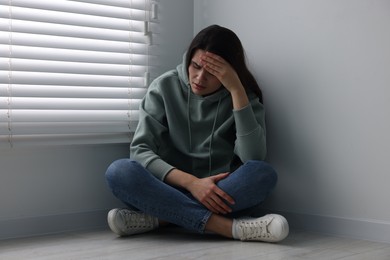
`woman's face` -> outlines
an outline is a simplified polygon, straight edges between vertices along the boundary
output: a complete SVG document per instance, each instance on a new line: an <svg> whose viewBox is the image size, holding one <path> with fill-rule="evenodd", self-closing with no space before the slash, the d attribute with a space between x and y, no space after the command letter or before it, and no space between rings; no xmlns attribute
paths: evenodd
<svg viewBox="0 0 390 260"><path fill-rule="evenodd" d="M203 65L201 59L202 55L206 52L198 48L194 54L189 65L188 71L191 88L194 94L202 96L206 96L211 94L219 90L221 86L221 82L213 75L203 68Z"/></svg>

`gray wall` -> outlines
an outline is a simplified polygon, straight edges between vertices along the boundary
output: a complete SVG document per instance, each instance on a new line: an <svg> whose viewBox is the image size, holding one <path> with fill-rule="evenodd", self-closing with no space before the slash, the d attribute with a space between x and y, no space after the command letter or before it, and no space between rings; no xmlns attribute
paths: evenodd
<svg viewBox="0 0 390 260"><path fill-rule="evenodd" d="M233 29L241 38L249 58L249 64L256 77L261 80L266 101L269 159L279 173L279 185L266 205L270 210L283 212L294 227L342 235L390 242L389 173L390 133L390 68L390 1L384 0L306 0L284 1L247 0L243 1L223 0L178 0L163 0L161 4L160 15L162 28L160 40L162 58L160 66L161 71L173 68L179 61L193 34L209 24L217 23ZM0 238L38 234L104 226L108 208L121 205L111 194L105 185L103 175L108 164L114 159L128 156L128 145L98 145L86 146L0 149Z"/></svg>
<svg viewBox="0 0 390 260"><path fill-rule="evenodd" d="M262 82L267 114L269 159L279 173L279 184L267 206L271 209L284 212L294 226L328 233L390 242L390 188L390 159L390 0L294 0L261 0L194 0L195 16L194 25L195 33L205 26L216 23L233 29L241 38L249 59L249 64L256 77Z"/></svg>
<svg viewBox="0 0 390 260"><path fill-rule="evenodd" d="M75 146L39 147L4 149L0 149L0 238L6 238L81 229L87 229L106 226L106 213L108 209L117 206L122 206L111 194L105 184L104 173L107 167L113 160L129 156L128 145L94 145L92 146ZM181 61L182 54L192 38L193 34L193 0L165 0L160 2L159 15L161 28L155 40L161 56L159 67L160 73L173 68Z"/></svg>

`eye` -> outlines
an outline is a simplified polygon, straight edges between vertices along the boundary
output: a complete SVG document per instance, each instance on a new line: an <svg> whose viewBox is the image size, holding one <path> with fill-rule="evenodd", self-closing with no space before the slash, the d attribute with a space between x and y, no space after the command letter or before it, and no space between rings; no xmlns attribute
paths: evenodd
<svg viewBox="0 0 390 260"><path fill-rule="evenodd" d="M201 66L194 61L191 62L191 63L194 68L197 69L201 69Z"/></svg>

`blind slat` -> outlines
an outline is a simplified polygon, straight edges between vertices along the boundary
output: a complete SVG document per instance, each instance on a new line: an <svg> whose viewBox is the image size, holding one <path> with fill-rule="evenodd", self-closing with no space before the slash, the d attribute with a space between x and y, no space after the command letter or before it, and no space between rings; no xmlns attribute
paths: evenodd
<svg viewBox="0 0 390 260"><path fill-rule="evenodd" d="M124 76L130 76L130 71L131 69L131 75L137 77L143 77L145 72L148 70L147 66L137 65L132 65L129 70L129 65L119 64L86 63L68 62L58 61L42 60L38 60L16 59L18 58L12 60L12 69L15 71L44 72L78 74L99 75ZM9 59L7 58L0 58L0 70L7 70L10 68Z"/></svg>
<svg viewBox="0 0 390 260"><path fill-rule="evenodd" d="M134 99L115 99L114 103L112 99L101 99L71 98L47 98L13 97L10 105L13 110L20 109L53 109L72 110L78 109L89 110L93 109L100 110L136 110L139 106L140 100ZM9 98L5 97L0 97L0 109L8 109Z"/></svg>
<svg viewBox="0 0 390 260"><path fill-rule="evenodd" d="M146 9L145 8L145 1L137 0L128 1L118 0L81 0L78 2L93 3L103 5L114 6L128 8L132 8L142 10Z"/></svg>
<svg viewBox="0 0 390 260"><path fill-rule="evenodd" d="M131 30L133 26L138 27L143 23L145 14L144 12L136 12L130 11L127 18L115 18L102 16L86 15L84 14L57 12L45 10L41 10L37 11L29 8L13 7L12 12L12 19L17 20L32 22L38 22L58 24L75 25L80 26L100 28L113 29L120 29L125 30L126 25ZM0 17L8 19L11 16L8 12L8 6L4 6L0 5Z"/></svg>
<svg viewBox="0 0 390 260"><path fill-rule="evenodd" d="M148 51L148 46L144 44L145 38L139 39L139 42L134 42L136 39L132 38L132 42L128 41L125 42L121 41L116 41L93 39L84 39L76 41L72 38L49 35L39 35L39 37L31 37L31 34L12 32L12 40L13 46L34 47L43 47L53 49L60 48L58 49L81 50L95 51L100 52L119 53L146 54ZM9 44L11 38L5 33L0 33L0 44L5 45ZM2 51L6 52L6 47L2 46Z"/></svg>
<svg viewBox="0 0 390 260"><path fill-rule="evenodd" d="M127 122L132 121L128 118L131 117L133 121L138 119L138 110L71 110L35 110L31 109L25 110L12 110L11 114L13 122L51 122L54 124L57 122L77 122L100 121L104 122L111 121L123 121ZM0 117L1 121L6 122L9 116L9 111L7 110L0 109Z"/></svg>
<svg viewBox="0 0 390 260"><path fill-rule="evenodd" d="M132 99L141 99L146 93L146 89L142 87L143 88L129 88L129 86L123 87L108 87L86 86L72 86L50 85L28 85L12 84L12 97L52 97L75 98L123 98L128 97ZM10 86L7 84L0 84L0 95L4 97L8 95L7 93Z"/></svg>
<svg viewBox="0 0 390 260"><path fill-rule="evenodd" d="M0 71L0 83L23 84L49 85L53 85L57 84L61 85L80 86L88 86L92 85L99 86L127 87L130 85L136 88L140 87L144 87L144 78L138 77L128 77L100 75L73 74L53 73L31 72L26 72L12 71L12 77L8 83L9 79L7 71Z"/></svg>
<svg viewBox="0 0 390 260"><path fill-rule="evenodd" d="M57 135L55 134L47 135L49 134L39 135L30 135L4 136L0 136L0 148L4 147L15 146L35 146L68 145L95 144L130 143L132 137L131 133L106 133L104 134L66 134L68 135L61 134Z"/></svg>
<svg viewBox="0 0 390 260"><path fill-rule="evenodd" d="M59 122L55 124L42 122L37 123L31 122L15 122L11 125L16 129L13 132L14 135L26 135L30 134L34 135L51 134L79 134L116 133L122 133L134 131L137 125L137 121L131 121L126 123L119 121L103 122ZM0 134L8 134L8 123L0 123Z"/></svg>
<svg viewBox="0 0 390 260"><path fill-rule="evenodd" d="M12 40L14 44L24 45L24 42L36 43L36 46L40 46L39 44L40 42L55 41L62 41L60 40L68 41L79 41L80 39L93 40L105 40L109 41L130 42L138 43L147 44L147 39L143 33L139 32L119 32L112 30L107 30L106 33L103 32L99 34L91 35L84 35L80 34L76 37L57 36L62 33L57 31L54 33L58 35L37 35L33 33L15 32L12 33ZM9 36L4 34L5 30L2 30L3 34L0 42L9 44ZM39 37L33 41L25 37L33 37L31 36ZM67 32L62 32L65 36L69 31ZM77 42L73 43L77 45ZM72 33L75 35L77 33Z"/></svg>
<svg viewBox="0 0 390 260"><path fill-rule="evenodd" d="M135 33L143 33L144 22L133 22L130 27L128 22L119 26L112 26L109 28L99 28L76 25L67 25L50 23L36 22L18 20L12 19L12 28L13 32L28 33L52 35L74 37L94 39L107 39L105 38L113 39L118 38L123 36L123 31ZM7 31L10 25L8 18L0 18L0 30Z"/></svg>
<svg viewBox="0 0 390 260"><path fill-rule="evenodd" d="M71 50L63 49L45 48L25 46L13 46L11 51L8 45L0 44L0 52L11 56L11 58L29 59L44 60L67 61L73 62L100 63L112 64L143 65L148 65L148 59L147 55L139 54L131 54L116 53L104 52L81 50ZM7 58L9 56L1 56Z"/></svg>
<svg viewBox="0 0 390 260"><path fill-rule="evenodd" d="M60 0L51 1L33 0L12 0L12 7L20 7L29 8L38 11L46 10L49 11L55 11L59 13L59 14L64 13L81 14L115 18L130 19L136 19L139 17L144 20L148 15L146 8L148 8L146 1L142 0L132 0L131 6L125 7L112 6L102 5L97 4L78 1ZM8 6L10 0L0 0L0 5ZM130 13L134 15L130 18ZM140 9L135 8L131 8L134 6ZM139 4L136 6L137 2ZM139 3L143 3L143 5Z"/></svg>

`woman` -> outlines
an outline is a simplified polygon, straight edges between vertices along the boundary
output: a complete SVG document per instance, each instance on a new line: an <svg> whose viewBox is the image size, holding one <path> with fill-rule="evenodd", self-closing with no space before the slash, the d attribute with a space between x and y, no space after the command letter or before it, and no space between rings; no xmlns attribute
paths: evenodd
<svg viewBox="0 0 390 260"><path fill-rule="evenodd" d="M237 36L231 30L214 25L201 30L193 40L184 56L183 62L177 68L162 75L153 81L140 106L140 119L130 150L130 159L118 160L111 164L106 173L106 179L114 195L127 205L129 209L112 209L108 215L108 222L112 231L121 236L130 235L150 231L165 223L170 223L201 232L210 231L233 239L275 242L283 240L288 234L289 229L286 219L279 215L271 214L260 217L242 218L257 208L275 186L277 177L272 167L264 161L266 154L265 123L261 92L255 79L246 67L243 47Z"/></svg>

